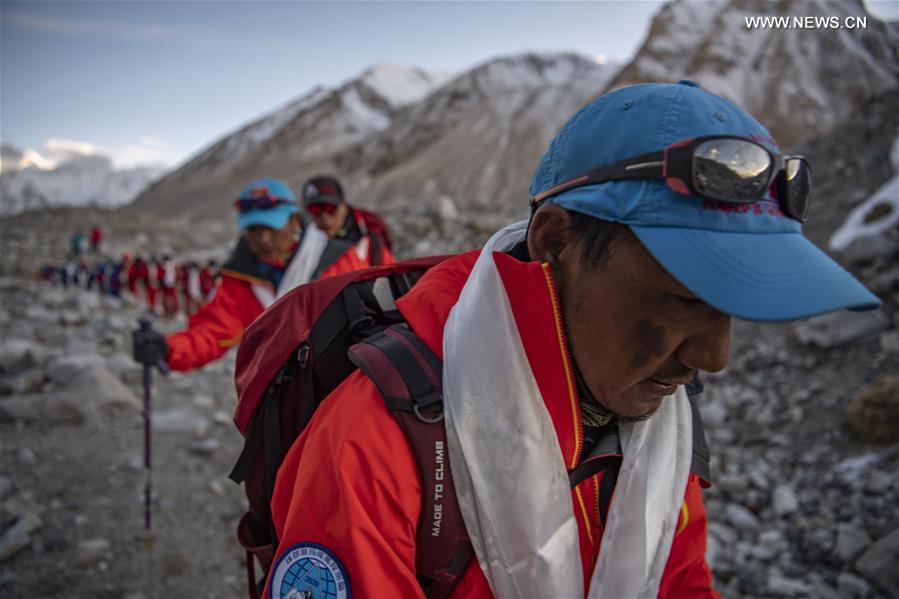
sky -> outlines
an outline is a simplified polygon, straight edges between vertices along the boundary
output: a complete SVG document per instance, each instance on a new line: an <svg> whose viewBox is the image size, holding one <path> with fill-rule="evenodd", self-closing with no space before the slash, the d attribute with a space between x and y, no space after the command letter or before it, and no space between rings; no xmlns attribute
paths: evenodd
<svg viewBox="0 0 899 599"><path fill-rule="evenodd" d="M138 2L1 2L0 7L0 140L21 150L30 149L51 160L70 154L99 152L111 156L118 167L152 163L175 166L224 135L302 95L317 85L333 87L352 79L374 64L391 63L459 73L494 57L527 52L573 51L598 60L626 61L640 46L661 1L525 2L246 2L242 1Z"/></svg>

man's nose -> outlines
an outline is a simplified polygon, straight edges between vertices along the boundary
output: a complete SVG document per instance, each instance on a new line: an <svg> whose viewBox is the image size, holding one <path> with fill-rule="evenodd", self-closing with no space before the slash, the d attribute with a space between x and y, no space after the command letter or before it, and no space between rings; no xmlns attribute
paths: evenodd
<svg viewBox="0 0 899 599"><path fill-rule="evenodd" d="M268 228L263 228L257 232L257 238L258 242L266 246L271 245L272 237L272 230Z"/></svg>
<svg viewBox="0 0 899 599"><path fill-rule="evenodd" d="M729 359L731 328L731 317L716 310L711 312L705 325L702 330L685 340L677 351L676 356L682 364L692 369L708 372L719 372L726 367Z"/></svg>

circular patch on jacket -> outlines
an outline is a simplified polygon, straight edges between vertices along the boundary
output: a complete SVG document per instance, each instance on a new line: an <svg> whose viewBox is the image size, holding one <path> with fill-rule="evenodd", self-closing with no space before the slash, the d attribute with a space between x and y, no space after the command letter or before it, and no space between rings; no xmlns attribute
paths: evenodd
<svg viewBox="0 0 899 599"><path fill-rule="evenodd" d="M350 599L351 595L348 578L344 567L334 554L323 546L313 543L302 543L293 546L281 555L274 568L270 584L270 599Z"/></svg>

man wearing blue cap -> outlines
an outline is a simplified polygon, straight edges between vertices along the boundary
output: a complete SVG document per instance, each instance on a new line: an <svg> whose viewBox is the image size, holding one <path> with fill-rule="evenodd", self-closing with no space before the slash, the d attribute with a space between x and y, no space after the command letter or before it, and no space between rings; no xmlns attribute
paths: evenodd
<svg viewBox="0 0 899 599"><path fill-rule="evenodd" d="M690 83L634 85L606 94L578 112L553 139L531 181L531 219L498 231L481 250L456 256L431 269L396 305L413 331L443 360L443 407L452 480L475 560L455 559L440 582L416 578L416 529L440 520L422 512L422 483L404 435L371 381L358 370L326 400L327 409L296 443L279 470L272 510L279 539L278 557L313 544L346 574L346 589L373 596L412 596L437 586L453 597L717 597L705 559L706 521L700 487L709 485L708 452L690 395L700 390L699 371L720 372L728 363L731 318L782 322L843 309L877 308L879 300L801 235L808 208L811 172L803 157L782 155L764 127L737 106ZM290 562L281 557L273 564L268 597L281 597L295 589L284 583ZM365 437L369 430L380 431L378 444Z"/></svg>
<svg viewBox="0 0 899 599"><path fill-rule="evenodd" d="M274 179L259 179L246 186L235 203L238 214L238 228L242 235L234 251L221 270L221 282L212 300L190 318L188 330L164 337L155 331L135 333L135 351L145 355L150 346L173 369L186 371L203 365L222 356L229 348L239 342L246 327L276 299L288 291L311 280L327 243L327 236L314 226L303 226L294 194L285 183Z"/></svg>

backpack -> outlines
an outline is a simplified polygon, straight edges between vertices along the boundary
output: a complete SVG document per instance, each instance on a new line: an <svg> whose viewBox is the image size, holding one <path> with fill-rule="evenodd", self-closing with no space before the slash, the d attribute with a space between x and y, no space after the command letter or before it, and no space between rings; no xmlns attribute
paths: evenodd
<svg viewBox="0 0 899 599"><path fill-rule="evenodd" d="M230 476L236 483L244 482L250 508L238 524L237 538L246 551L249 596L256 599L265 581L255 582L254 556L266 575L276 554L277 540L270 509L277 470L290 447L309 422L316 409L332 390L358 368L372 380L409 442L419 473L422 491L422 509L416 533L416 575L427 598L447 598L474 556L455 493L442 420L442 362L405 323L394 303L429 269L448 257L442 256L410 260L353 272L301 286L279 299L246 330L238 352L235 377L239 397L234 420L245 439L245 446ZM604 522L617 479L622 453L618 434L609 431L596 440L569 475L571 488L600 471L604 472L599 492L599 511ZM695 398L703 389L698 377L686 388L692 407L694 436L692 469L708 487L709 455Z"/></svg>
<svg viewBox="0 0 899 599"><path fill-rule="evenodd" d="M446 256L417 259L351 272L301 286L279 299L246 330L238 351L235 376L238 398L234 421L245 438L245 446L229 477L244 485L250 507L238 523L237 537L246 552L249 597L257 598L266 578L257 583L253 558L259 562L265 575L270 569L278 543L270 509L277 470L290 447L306 426L319 405L339 383L359 367L373 380L409 441L422 478L423 507L417 535L416 570L426 597L447 597L474 555L454 493L433 493L425 489L453 489L446 450L446 434L442 423L441 362L404 322L394 303L431 267L445 260Z"/></svg>

